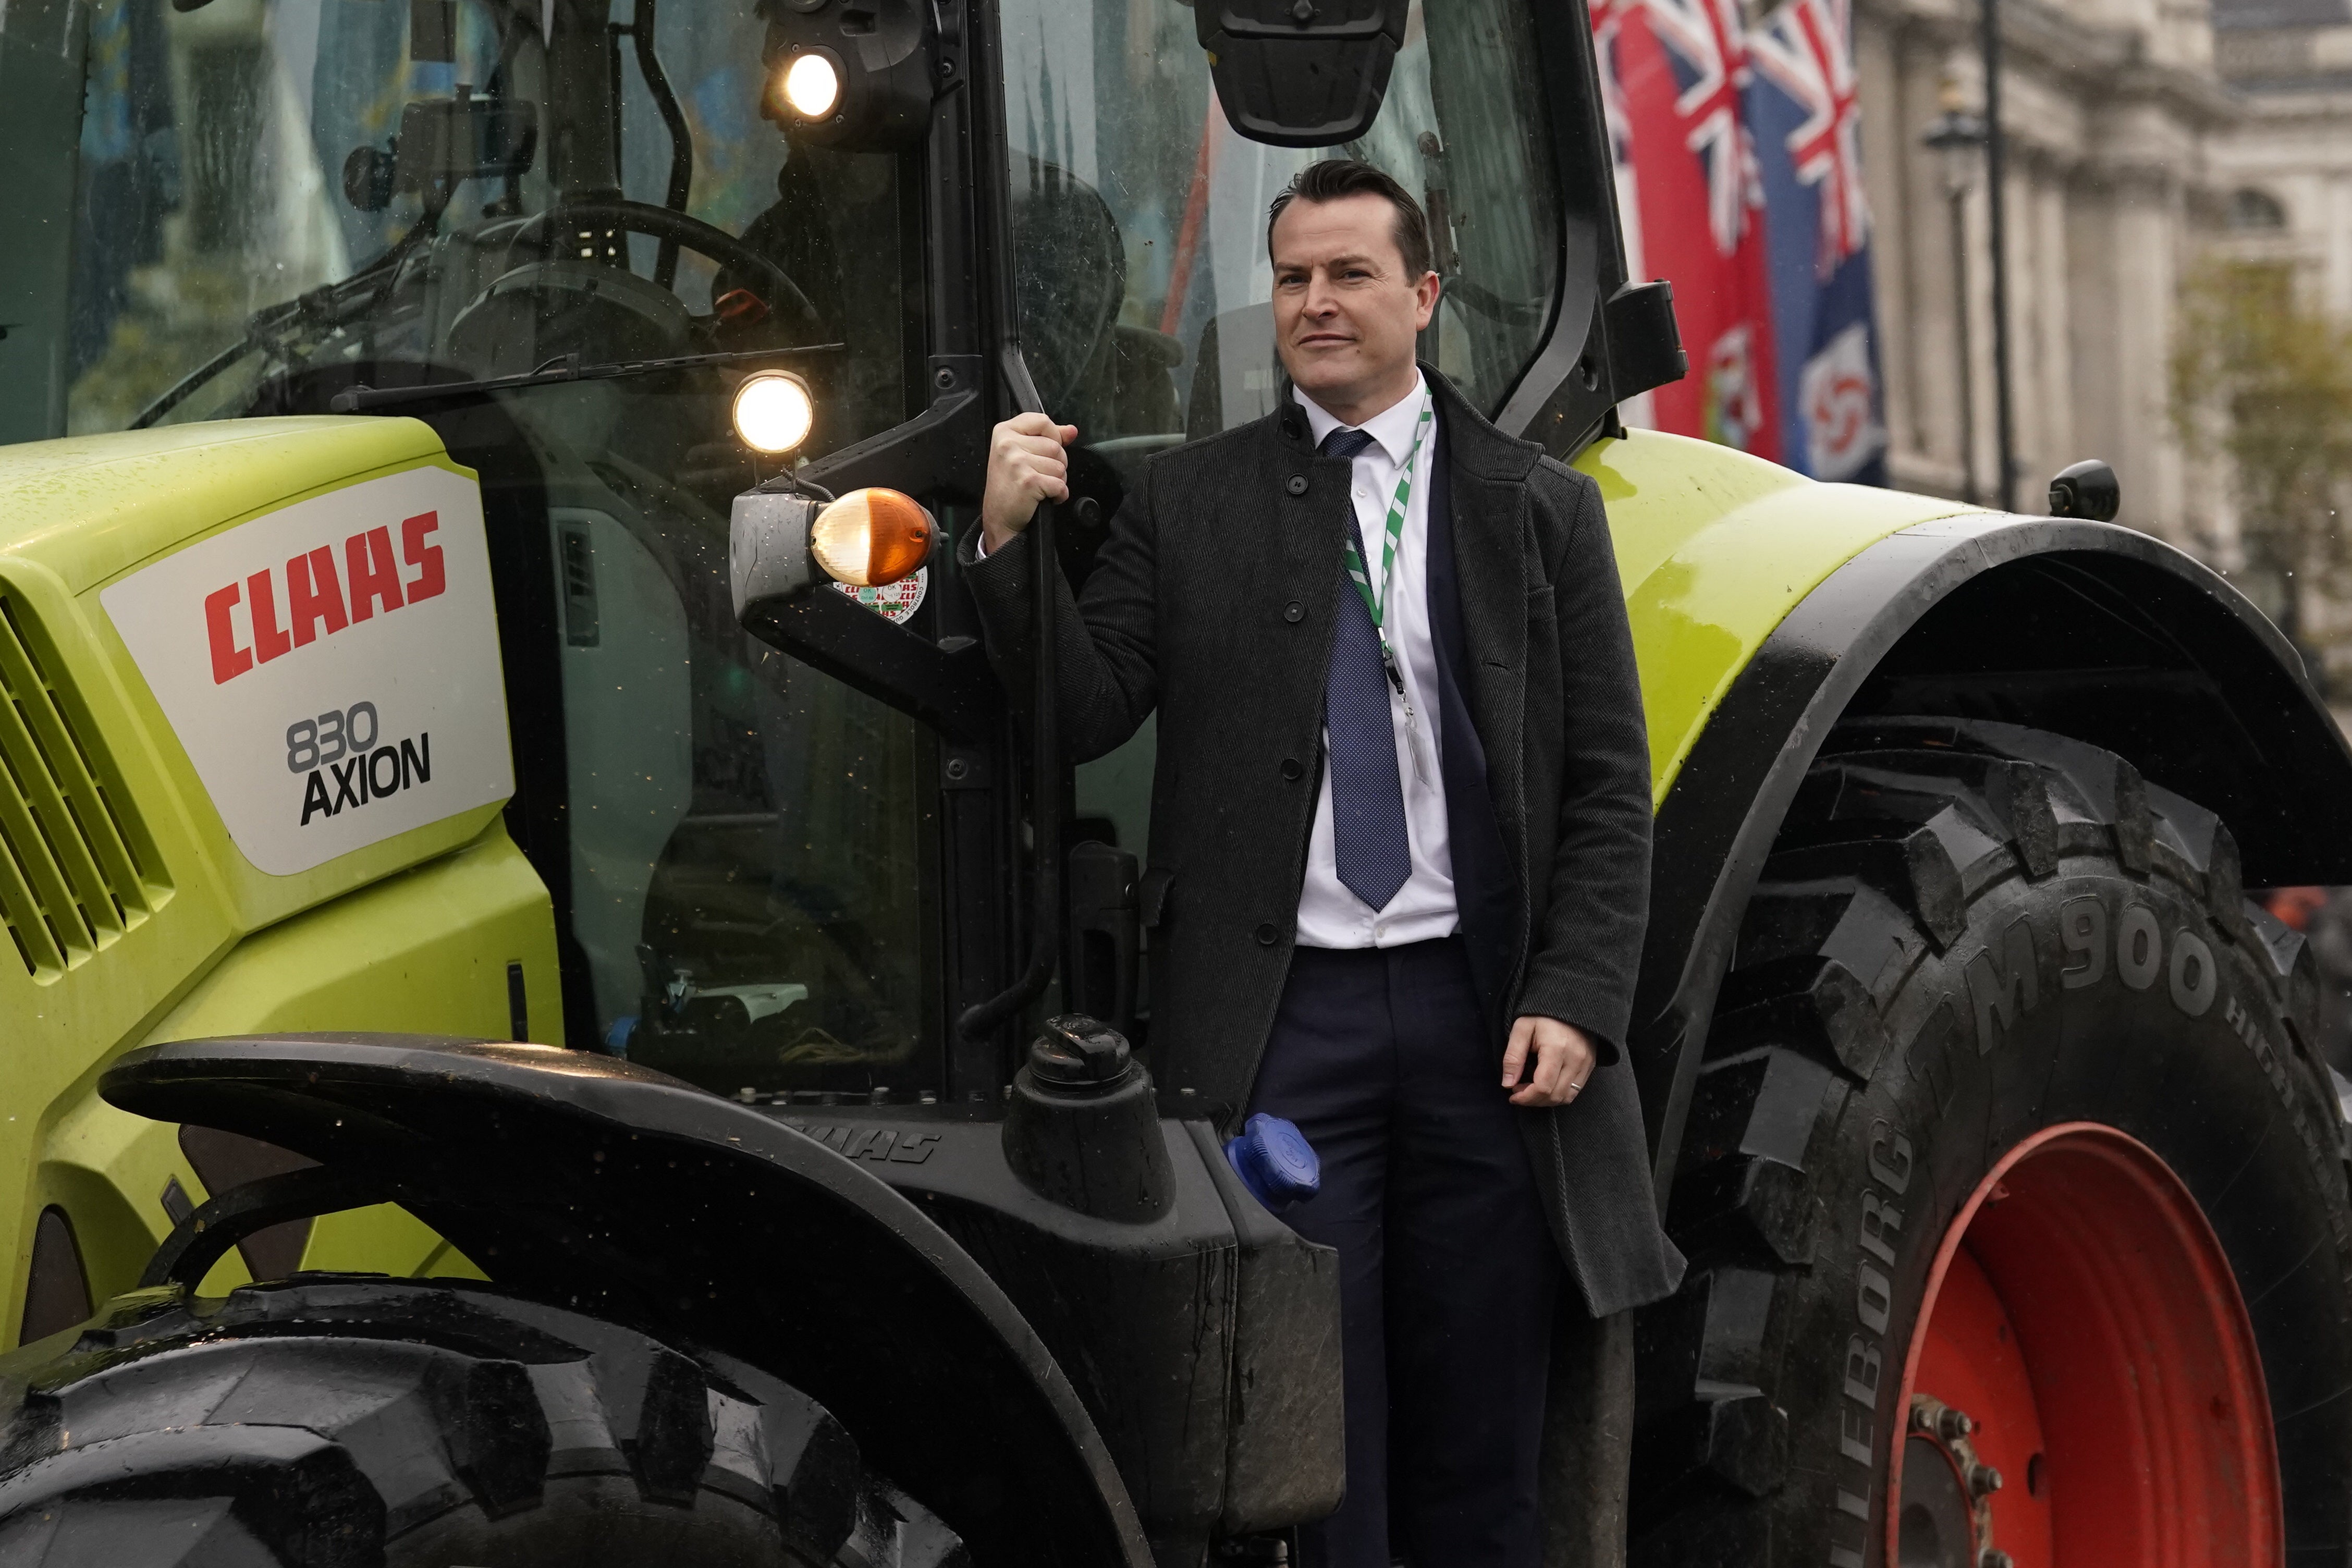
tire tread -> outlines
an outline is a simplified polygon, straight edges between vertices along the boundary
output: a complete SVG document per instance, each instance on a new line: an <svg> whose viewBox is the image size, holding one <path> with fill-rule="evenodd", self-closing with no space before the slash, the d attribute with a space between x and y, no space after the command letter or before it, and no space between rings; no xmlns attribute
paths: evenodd
<svg viewBox="0 0 2352 1568"><path fill-rule="evenodd" d="M1876 718L1838 725L1811 768L1752 891L1707 1029L1667 1209L1668 1230L1691 1261L1683 1292L1641 1312L1631 1561L1638 1564L1759 1564L1815 1560L1778 1549L1769 1499L1789 1483L1791 1441L1782 1384L1788 1312L1776 1305L1816 1265L1830 1195L1814 1190L1826 1140L1839 1136L1846 1103L1896 1064L1941 1059L1937 1030L1970 1030L1968 995L1927 994L1915 977L1968 937L1978 905L2069 870L2171 884L2203 914L2204 936L2222 963L2234 948L2260 993L2247 1004L2281 1026L2292 1059L2293 1073L2267 1069L2298 1126L2332 1128L2333 1211L2342 1216L2351 1144L2332 1080L2312 1047L2318 994L2315 965L2301 937L2245 900L2238 846L2217 815L2147 781L2122 757L2064 737L1984 721ZM2254 1047L2263 1029L2250 1020L2238 1033Z"/></svg>
<svg viewBox="0 0 2352 1568"><path fill-rule="evenodd" d="M857 1568L948 1568L968 1563L960 1542L933 1514L866 1470L854 1438L817 1404L749 1364L475 1282L310 1273L199 1301L168 1287L111 1300L61 1354L27 1352L0 1361L0 1559L14 1568L71 1568L106 1542L116 1561L357 1568L495 1556L501 1563L639 1562L652 1546L697 1563L856 1564Z"/></svg>

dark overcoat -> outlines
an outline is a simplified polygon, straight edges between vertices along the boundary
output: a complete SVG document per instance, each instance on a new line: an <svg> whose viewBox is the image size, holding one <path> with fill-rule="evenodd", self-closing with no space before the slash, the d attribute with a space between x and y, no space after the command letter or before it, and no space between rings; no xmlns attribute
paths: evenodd
<svg viewBox="0 0 2352 1568"><path fill-rule="evenodd" d="M1649 760L1630 631L1597 485L1499 431L1425 365L1440 414L1426 573L1440 670L1440 751L1463 934L1487 1016L1497 1072L1510 1019L1535 1014L1572 1023L1593 1039L1602 1060L1572 1104L1521 1113L1536 1180L1554 1234L1588 1310L1600 1317L1673 1292L1684 1263L1658 1225L1636 1086L1622 1050L1645 919L1650 826ZM1092 760L1122 743L1156 708L1159 740L1142 905L1153 949L1151 1046L1162 1079L1239 1111L1247 1103L1287 973L1321 773L1325 691L1350 510L1351 465L1317 453L1302 412L1286 402L1283 412L1155 458L1120 506L1081 597L1061 582L1057 639L1061 736L1072 761ZM1012 690L1028 690L1031 560L1025 536L975 562L972 531L960 562L985 623L991 655Z"/></svg>

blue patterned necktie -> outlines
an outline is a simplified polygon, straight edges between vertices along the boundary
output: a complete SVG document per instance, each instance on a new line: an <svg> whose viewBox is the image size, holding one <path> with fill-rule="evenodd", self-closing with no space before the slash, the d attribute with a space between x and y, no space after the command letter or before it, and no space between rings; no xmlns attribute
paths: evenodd
<svg viewBox="0 0 2352 1568"><path fill-rule="evenodd" d="M1326 724L1328 736L1336 865L1339 880L1376 912L1386 907L1411 875L1410 846L1397 759L1390 687L1381 651L1379 635L1360 594L1343 574L1339 583L1337 626L1327 685ZM1352 459L1373 443L1364 431L1341 427L1329 432L1318 446L1321 455ZM1348 525L1360 555L1365 554L1358 522L1351 504Z"/></svg>

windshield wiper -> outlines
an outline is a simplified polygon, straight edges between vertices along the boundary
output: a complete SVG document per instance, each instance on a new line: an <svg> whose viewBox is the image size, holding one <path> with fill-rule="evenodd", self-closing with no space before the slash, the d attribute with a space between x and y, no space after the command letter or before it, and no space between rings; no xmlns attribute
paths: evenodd
<svg viewBox="0 0 2352 1568"><path fill-rule="evenodd" d="M436 234L446 196L429 205L417 221L387 250L347 278L318 286L293 299L251 312L243 335L170 387L134 418L127 428L146 429L256 348L283 351L278 331L299 321L331 331L341 327L357 312L352 306L372 307L395 281L402 263L420 243Z"/></svg>
<svg viewBox="0 0 2352 1568"><path fill-rule="evenodd" d="M278 330L305 318L331 327L341 324L340 310L351 293L352 286L363 280L373 283L377 268L371 267L352 278L320 287L296 299L252 312L243 335L178 381L142 411L127 426L131 429L148 428L243 357L258 349L278 349Z"/></svg>
<svg viewBox="0 0 2352 1568"><path fill-rule="evenodd" d="M530 372L486 378L381 388L362 384L334 394L328 402L331 412L345 414L365 412L386 406L564 383L597 381L777 357L843 352L846 344L835 342L579 365L575 353Z"/></svg>

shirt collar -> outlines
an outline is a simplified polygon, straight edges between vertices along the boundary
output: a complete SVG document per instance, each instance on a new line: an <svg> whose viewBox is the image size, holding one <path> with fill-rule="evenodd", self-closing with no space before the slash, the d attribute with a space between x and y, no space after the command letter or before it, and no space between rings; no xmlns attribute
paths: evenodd
<svg viewBox="0 0 2352 1568"><path fill-rule="evenodd" d="M1418 372L1412 391L1382 412L1364 421L1360 426L1387 455L1392 464L1402 465L1412 447L1415 429L1427 391L1425 380ZM1332 430L1342 427L1340 421L1294 385L1291 395L1307 415L1311 437L1318 447Z"/></svg>

